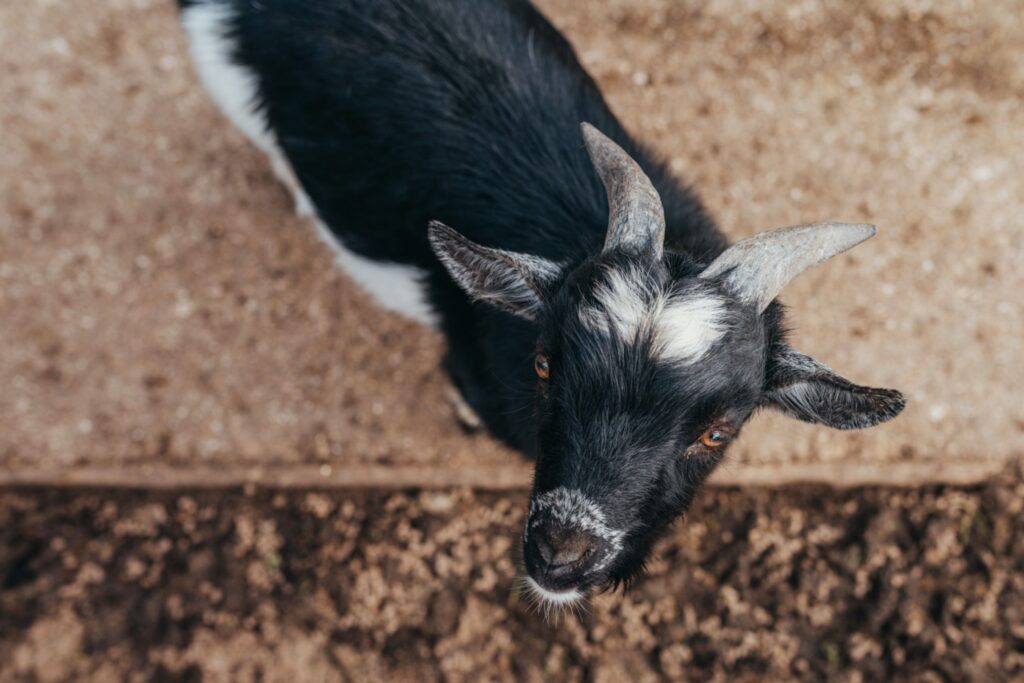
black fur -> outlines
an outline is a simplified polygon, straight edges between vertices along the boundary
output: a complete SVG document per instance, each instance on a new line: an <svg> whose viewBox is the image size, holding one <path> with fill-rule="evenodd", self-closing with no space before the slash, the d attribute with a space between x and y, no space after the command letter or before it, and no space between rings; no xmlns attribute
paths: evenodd
<svg viewBox="0 0 1024 683"><path fill-rule="evenodd" d="M826 368L794 366L784 339L781 308L775 303L761 316L737 303L729 333L701 363L689 367L659 361L648 340L623 341L583 326L577 312L607 270L629 266L637 256L623 253L599 254L609 219L605 192L584 149L579 125L588 121L623 147L644 168L663 200L666 218L666 257L645 270L652 291L680 295L700 285L728 298L719 281L696 281L696 275L727 243L691 193L625 132L567 42L530 3L519 0L211 0L235 9L229 33L238 46L234 58L257 74L260 108L323 221L348 248L370 258L420 266L450 347L446 363L455 383L495 435L538 459L535 495L560 487L582 490L608 513L608 523L627 532L624 551L599 575L574 577L571 585L583 588L626 580L638 570L656 535L685 509L722 454L693 454L692 445L712 420L725 419L738 428L759 406L773 402L804 419L811 417L785 393L808 370L828 386L821 398L849 407L833 411L846 426L862 426L875 406L862 387L833 380ZM478 245L540 257L558 265L559 278L532 278L514 263L509 273L494 273L504 264L481 262L494 252L461 244L457 268L482 268L464 278L470 294L499 306L470 301L431 251L426 226L441 220ZM476 290L519 277L515 301ZM552 374L539 384L532 365L538 348L551 358ZM527 565L536 564L535 553L526 547ZM205 0L180 0L185 7Z"/></svg>

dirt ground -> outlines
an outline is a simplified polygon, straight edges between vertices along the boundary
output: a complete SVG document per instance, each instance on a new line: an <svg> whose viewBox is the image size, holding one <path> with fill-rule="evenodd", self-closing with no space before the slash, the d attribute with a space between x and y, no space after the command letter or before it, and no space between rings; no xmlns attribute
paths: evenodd
<svg viewBox="0 0 1024 683"><path fill-rule="evenodd" d="M0 468L48 470L155 463L176 467L362 463L449 466L507 463L516 457L484 436L467 437L455 425L445 398L438 337L377 309L334 266L311 226L292 216L288 199L261 158L217 113L194 79L170 0L115 0L88 4L42 0L0 4L0 360ZM1017 2L793 3L544 0L542 7L567 34L625 122L694 184L728 234L738 238L760 229L826 217L875 222L880 236L834 263L803 276L786 292L799 346L856 380L906 390L911 404L898 421L867 433L841 434L773 417L758 418L735 451L734 466L809 462L885 463L894 461L967 462L1018 455L1024 450L1024 404L1020 400L1024 237L1024 22Z"/></svg>
<svg viewBox="0 0 1024 683"><path fill-rule="evenodd" d="M521 532L523 497L469 492L344 495L320 493L149 494L45 491L11 493L0 499L0 680L11 683L140 681L305 683L309 681L649 681L667 678L696 681L975 681L989 683L1024 680L1024 506L1024 472L1012 471L976 489L931 488L909 491L867 489L838 493L822 488L715 490L704 493L689 518L654 550L648 573L630 592L597 595L582 614L548 623L514 595L514 547Z"/></svg>

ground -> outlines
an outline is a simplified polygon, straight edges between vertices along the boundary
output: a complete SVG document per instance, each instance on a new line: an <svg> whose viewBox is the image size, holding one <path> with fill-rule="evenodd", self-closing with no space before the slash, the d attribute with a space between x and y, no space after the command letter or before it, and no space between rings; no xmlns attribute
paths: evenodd
<svg viewBox="0 0 1024 683"><path fill-rule="evenodd" d="M0 499L0 681L201 681L205 683L339 681L602 681L676 679L696 681L1008 681L1024 679L1024 529L1017 521L1024 512L1024 472L1012 470L985 486L967 489L933 487L917 490L859 489L837 494L826 487L706 491L691 513L654 551L647 574L627 593L596 595L580 616L566 615L549 623L514 594L516 545L522 526L524 496L461 492L381 493L166 493L23 491Z"/></svg>
<svg viewBox="0 0 1024 683"><path fill-rule="evenodd" d="M821 218L877 223L878 238L797 280L786 292L798 345L857 381L903 389L911 400L904 416L880 429L844 435L776 418L758 418L730 458L720 485L758 471L758 481L785 483L816 466L837 485L870 481L968 480L1000 468L1003 474L971 487L713 487L655 550L648 572L629 592L596 596L585 614L548 623L515 596L516 557L530 467L486 436L462 433L445 398L440 337L378 309L343 276L258 154L220 116L195 82L171 0L112 0L90 4L37 0L0 3L0 382L0 669L1 681L594 680L677 678L692 680L1007 681L1024 679L1024 475L1015 461L1024 451L1020 342L1024 335L1024 20L1016 0L872 0L862 3L637 0L542 0L541 7L568 36L624 121L696 189L730 237ZM363 481L401 488L339 491L358 466L374 467ZM114 480L134 489L76 489L53 485ZM251 477L269 487L208 489ZM466 482L514 489L493 493L452 487Z"/></svg>
<svg viewBox="0 0 1024 683"><path fill-rule="evenodd" d="M0 158L0 383L14 390L0 393L0 466L58 475L72 468L150 466L192 467L423 465L450 469L515 462L516 456L484 436L466 437L451 417L437 336L378 309L339 272L311 225L292 215L291 202L260 155L221 117L196 82L171 0L114 0L91 6L42 1L1 5ZM884 478L892 463L921 462L924 473L1016 456L1024 450L1024 404L1019 399L1019 340L1024 337L1024 228L1024 24L1016 0L978 4L951 2L792 3L545 0L541 6L570 39L624 121L696 189L730 237L809 220L836 219L877 223L879 237L799 279L786 290L796 345L857 381L905 390L910 404L900 419L871 431L842 434L770 416L756 418L731 456L737 468L759 466L783 478L802 462L871 465Z"/></svg>

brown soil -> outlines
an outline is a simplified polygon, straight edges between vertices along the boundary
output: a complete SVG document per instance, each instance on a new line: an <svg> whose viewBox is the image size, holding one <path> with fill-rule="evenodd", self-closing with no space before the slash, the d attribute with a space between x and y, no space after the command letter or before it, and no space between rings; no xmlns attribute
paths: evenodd
<svg viewBox="0 0 1024 683"><path fill-rule="evenodd" d="M0 681L186 681L203 683L341 681L649 681L663 676L694 681L1007 681L1024 679L1024 529L1016 522L1024 512L1024 472L1014 471L981 488L933 488L901 492L869 488L839 494L826 488L722 490L707 491L691 514L653 553L648 574L630 592L598 595L583 614L549 624L514 595L514 557L524 509L522 496L458 493L340 495L302 492L246 495L31 492L11 493L0 500Z"/></svg>
<svg viewBox="0 0 1024 683"><path fill-rule="evenodd" d="M291 216L289 200L257 153L220 117L194 80L170 0L112 0L102 3L10 2L0 5L0 310L0 466L61 471L77 466L367 463L445 466L500 464L516 457L484 436L466 437L452 419L439 366L440 338L377 309L338 272L310 226ZM905 389L911 405L899 421L867 433L839 434L773 417L758 418L734 453L736 467L777 463L1001 458L1024 451L1024 404L1020 400L1024 229L1024 22L1014 0L965 5L951 2L779 3L578 2L546 0L541 5L570 37L624 120L696 185L723 227L735 238L768 227L830 217L878 223L881 236L848 256L803 277L787 291L799 346L857 380Z"/></svg>

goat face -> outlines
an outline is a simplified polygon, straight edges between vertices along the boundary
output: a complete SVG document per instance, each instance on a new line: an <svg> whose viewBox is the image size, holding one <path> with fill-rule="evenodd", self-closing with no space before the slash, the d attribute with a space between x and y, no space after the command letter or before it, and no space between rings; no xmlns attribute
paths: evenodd
<svg viewBox="0 0 1024 683"><path fill-rule="evenodd" d="M637 570L657 532L687 508L696 490L720 460L727 445L756 408L762 396L768 329L752 307L741 305L718 284L698 279L691 263L672 254L657 263L640 262L633 253L620 251L596 258L571 272L539 316L537 362L540 367L537 404L538 448L534 494L525 535L524 558L531 577L541 589L552 592L579 590L600 583L625 579Z"/></svg>
<svg viewBox="0 0 1024 683"><path fill-rule="evenodd" d="M800 419L846 429L870 426L891 418L904 407L899 392L855 386L817 362L790 349L781 336L780 307L772 302L780 289L799 272L872 236L872 226L825 224L766 232L732 246L706 267L685 255L663 252L664 222L660 200L646 177L624 151L595 130L584 125L584 140L609 197L609 229L602 252L569 269L543 258L484 247L437 223L430 225L430 240L438 256L466 293L534 322L537 337L533 371L537 376L537 457L535 483L523 540L528 585L544 602L570 603L589 589L623 582L638 572L658 533L684 511L750 415L761 406L776 407Z"/></svg>

